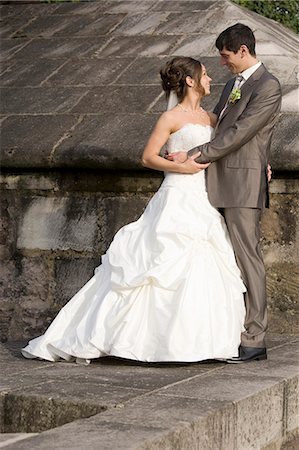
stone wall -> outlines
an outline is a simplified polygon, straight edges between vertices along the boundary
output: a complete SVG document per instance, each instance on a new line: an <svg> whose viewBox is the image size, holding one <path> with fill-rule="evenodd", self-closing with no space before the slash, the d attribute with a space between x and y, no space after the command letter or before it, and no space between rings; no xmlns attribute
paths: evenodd
<svg viewBox="0 0 299 450"><path fill-rule="evenodd" d="M154 124L166 105L160 82L159 71L164 62L176 55L192 56L203 61L213 81L211 95L202 102L205 109L212 110L231 74L220 65L215 43L216 36L227 27L239 21L249 26L255 31L258 57L280 81L282 88L282 113L273 137L271 161L276 176L271 185L272 209L265 214L263 226L263 244L268 275L270 326L273 331L296 332L296 290L298 286L298 185L299 161L298 112L298 36L281 25L225 0L166 1L162 0L110 0L43 3L34 1L22 2L7 0L0 8L2 27L0 55L1 64L0 77L1 98L0 121L2 130L0 156L2 166L0 228L1 283L0 288L0 339L30 338L42 332L57 312L91 275L117 229L139 216L148 200L158 187L161 179L159 174L140 169L140 156Z"/></svg>
<svg viewBox="0 0 299 450"><path fill-rule="evenodd" d="M23 173L3 173L1 177L1 252L0 319L1 339L16 339L32 337L44 331L47 325L73 294L92 276L94 268L100 263L101 255L105 252L115 233L121 226L136 219L141 213L150 197L160 184L160 178L154 174L149 178L144 174L137 173L123 174L112 173L108 174L87 172L75 173L62 172L58 173Z"/></svg>
<svg viewBox="0 0 299 450"><path fill-rule="evenodd" d="M1 340L31 338L42 333L59 310L92 275L95 267L100 263L101 255L105 252L115 233L121 226L138 218L150 198L157 189L161 181L161 176L151 171L127 172L26 172L12 173L7 171L1 175L1 251L0 320ZM299 287L298 241L299 237L298 221L299 213L299 179L276 178L271 182L271 209L265 213L263 221L263 246L268 276L270 331L296 333L296 297Z"/></svg>

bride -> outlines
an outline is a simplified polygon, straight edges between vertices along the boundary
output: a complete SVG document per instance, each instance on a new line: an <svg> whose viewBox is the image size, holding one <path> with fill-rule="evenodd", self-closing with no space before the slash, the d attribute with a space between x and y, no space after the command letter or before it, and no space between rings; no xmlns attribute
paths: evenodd
<svg viewBox="0 0 299 450"><path fill-rule="evenodd" d="M62 359L88 362L92 359L109 355L147 362L175 361L186 362L237 357L245 313L243 294L245 290L222 216L209 202L206 191L204 169L209 166L197 164L194 160L197 155L181 164L170 161L160 156L161 149L166 143L168 154L178 148L188 150L211 139L216 120L214 115L203 110L200 104L202 97L210 93L210 79L204 66L197 60L187 57L175 57L161 69L162 86L168 97L177 99L177 104L161 115L151 135L143 153L142 162L144 166L165 172L165 178L160 188L150 201L141 217L118 231L94 275L62 309L44 334L30 341L21 353L28 358L40 358L52 361Z"/></svg>

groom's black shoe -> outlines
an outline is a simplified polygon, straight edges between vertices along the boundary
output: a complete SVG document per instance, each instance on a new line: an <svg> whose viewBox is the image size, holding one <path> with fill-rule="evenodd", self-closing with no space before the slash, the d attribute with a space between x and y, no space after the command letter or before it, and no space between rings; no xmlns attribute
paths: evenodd
<svg viewBox="0 0 299 450"><path fill-rule="evenodd" d="M266 348L262 348L248 347L240 346L239 349L239 355L238 357L234 357L226 360L227 363L233 363L235 364L248 362L256 360L257 361L262 360L266 360L267 358L267 353Z"/></svg>

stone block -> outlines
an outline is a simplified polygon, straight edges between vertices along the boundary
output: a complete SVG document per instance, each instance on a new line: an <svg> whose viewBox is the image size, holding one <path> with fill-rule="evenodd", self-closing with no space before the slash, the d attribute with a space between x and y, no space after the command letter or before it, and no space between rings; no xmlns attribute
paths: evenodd
<svg viewBox="0 0 299 450"><path fill-rule="evenodd" d="M6 424L5 431L10 433L15 431L32 432L40 432L51 428L58 427L66 423L71 422L79 418L85 417L89 417L102 411L104 408L96 405L67 401L54 400L46 397L26 397L21 394L13 394L9 393L6 397L4 406L6 419Z"/></svg>
<svg viewBox="0 0 299 450"><path fill-rule="evenodd" d="M150 175L145 171L131 171L127 172L122 170L105 173L98 171L89 174L88 178L83 178L74 173L73 175L59 180L59 189L63 190L64 189L75 192L82 191L92 193L90 192L104 193L108 192L111 196L112 189L114 194L128 194L132 193L136 195L152 195L159 187L163 179L163 173L156 171L150 171Z"/></svg>
<svg viewBox="0 0 299 450"><path fill-rule="evenodd" d="M107 38L101 37L82 37L78 38L60 37L53 39L31 39L28 44L19 51L17 55L18 60L21 60L24 66L24 59L27 63L33 59L42 58L53 58L66 59L74 56L78 57L87 56L101 48L107 40Z"/></svg>
<svg viewBox="0 0 299 450"><path fill-rule="evenodd" d="M167 110L167 101L165 93L162 90L160 94L155 103L151 106L150 112L159 113L161 114Z"/></svg>
<svg viewBox="0 0 299 450"><path fill-rule="evenodd" d="M3 431L2 430L0 436L0 440L2 447L7 446L13 444L17 445L18 442L23 440L37 435L39 433L6 433Z"/></svg>
<svg viewBox="0 0 299 450"><path fill-rule="evenodd" d="M9 350L9 355L1 351L1 360L6 363L2 371L1 384L4 389L22 391L26 386L32 395L38 385L47 384L47 395L53 395L55 388L53 381L70 379L70 368L72 371L72 375L80 384L89 383L94 384L98 383L101 388L106 385L109 389L108 392L113 392L114 387L118 393L122 389L127 390L131 389L136 392L149 393L154 390L160 389L169 384L180 382L189 377L213 372L217 367L219 370L219 363L200 364L168 363L146 363L118 358L110 357L106 357L95 360L87 367L83 365L73 364L54 364L43 361L34 361L34 364L38 364L38 377L32 378L32 365L28 363L28 360L21 358L20 349L25 343L17 342L13 343L9 342L6 345ZM98 400L104 405L110 404L108 396L104 395L99 392ZM117 403L117 399L113 394L112 402ZM12 344L15 344L15 348L11 348ZM52 381L52 393L50 383Z"/></svg>
<svg viewBox="0 0 299 450"><path fill-rule="evenodd" d="M280 116L274 131L271 149L271 164L274 170L286 170L295 171L299 169L299 139L297 131L298 125L298 119L296 114L290 114L283 113ZM283 158L281 158L281 152L283 148Z"/></svg>
<svg viewBox="0 0 299 450"><path fill-rule="evenodd" d="M41 191L58 191L59 189L58 177L57 174L51 174L32 173L27 174L20 174L16 175L8 174L4 175L3 173L0 177L0 182L4 187L5 190L10 191L14 191L16 190L20 192L28 190L31 191L37 190Z"/></svg>
<svg viewBox="0 0 299 450"><path fill-rule="evenodd" d="M5 72L10 71L11 71L14 65L14 63L15 62L7 60L9 61L5 61L1 62L0 71L0 80L1 80Z"/></svg>
<svg viewBox="0 0 299 450"><path fill-rule="evenodd" d="M39 60L35 60L25 63L22 61L16 61L14 65L8 68L5 73L1 75L0 80L0 86L13 86L17 87L24 86L37 86L64 63L64 61L58 60L48 60L44 58L42 64Z"/></svg>
<svg viewBox="0 0 299 450"><path fill-rule="evenodd" d="M198 365L157 363L151 364L111 357L106 357L95 360L89 366L73 363L67 364L63 363L54 365L48 361L36 360L33 363L22 357L19 350L26 345L27 341L21 341L11 341L1 345L0 355L3 366L1 369L1 379L0 390L6 390L23 391L24 388L31 388L31 394L33 394L37 386L47 382L48 388L48 394L51 395L49 383L60 379L65 380L70 378L70 368L72 371L72 375L82 384L91 382L93 384L97 383L101 386L105 386L109 387L109 393L116 387L118 393L119 388L123 388L126 390L131 388L137 392L149 392L156 389L161 388L170 383L183 381L187 377L214 371L216 364L202 364L200 368ZM38 366L38 377L32 377L32 373Z"/></svg>
<svg viewBox="0 0 299 450"><path fill-rule="evenodd" d="M24 301L36 300L38 303L45 304L49 301L49 295L52 279L52 273L51 263L40 257L35 257L31 258L23 257L16 261L16 268L18 276L19 292L19 296L18 300L20 303ZM42 305L40 309L44 309Z"/></svg>
<svg viewBox="0 0 299 450"><path fill-rule="evenodd" d="M124 84L134 84L138 85L151 84L157 84L161 85L161 79L159 73L165 62L172 58L168 57L149 57L147 58L139 58L124 71L121 75L117 81L117 83Z"/></svg>
<svg viewBox="0 0 299 450"><path fill-rule="evenodd" d="M260 40L256 42L256 52L258 57L261 55L292 55L291 51L289 50L287 46L283 45L285 43L281 42L279 43L271 41L260 41Z"/></svg>
<svg viewBox="0 0 299 450"><path fill-rule="evenodd" d="M65 400L82 402L100 406L105 410L108 406L113 407L118 404L127 401L145 393L145 389L135 389L116 386L110 386L105 383L101 384L96 377L92 377L88 376L88 389L86 385L86 374L77 374L75 378L69 373L68 376L62 377L61 375L53 384L53 380L46 381L38 385L25 387L22 389L22 393L27 396L31 396L32 394L39 397L50 397L55 400Z"/></svg>
<svg viewBox="0 0 299 450"><path fill-rule="evenodd" d="M155 32L157 34L180 34L184 35L188 29L188 34L197 34L202 32L203 27L206 22L208 22L211 15L211 11L207 10L204 15L202 12L177 12L168 14L166 18L156 27Z"/></svg>
<svg viewBox="0 0 299 450"><path fill-rule="evenodd" d="M148 58L138 58L120 77L117 81L122 84L130 83L139 84L157 84L161 85L161 79L159 73L160 70L166 62L172 58L170 57ZM231 78L231 74L220 66L218 57L202 57L201 61L205 66L210 76L215 84L224 84Z"/></svg>
<svg viewBox="0 0 299 450"><path fill-rule="evenodd" d="M178 36L140 36L127 36L115 37L101 50L95 53L95 56L101 57L114 56L137 56L135 55L144 56L155 56L173 53L171 51L177 40Z"/></svg>
<svg viewBox="0 0 299 450"><path fill-rule="evenodd" d="M138 12L144 12L150 10L155 3L155 1L153 0L142 1L138 0L124 0L122 1L105 1L101 2L101 11L107 13L126 13L124 14L130 13L134 14Z"/></svg>
<svg viewBox="0 0 299 450"><path fill-rule="evenodd" d="M155 99L160 95L161 88L154 86L131 86L125 89L123 87L113 86L108 86L106 87L100 87L91 89L74 107L71 111L75 113L91 114L95 111L105 114L108 110L113 110L119 113L144 113Z"/></svg>
<svg viewBox="0 0 299 450"><path fill-rule="evenodd" d="M82 445L85 446L88 441L88 450L99 450L99 425L91 423L89 418L65 425L56 429L45 431L37 436L25 440L11 446L7 446L7 450L49 450L49 445L52 450L60 450L63 448L71 448L74 450L82 450ZM132 450L132 437L134 432L134 444L136 449L149 450L159 450L154 447L145 447L147 441L151 441L153 437L161 434L161 429L148 427L143 424L136 427L125 424L104 422L101 426L100 450L111 450L111 445L113 445L113 450ZM166 450L175 450L167 447L162 447Z"/></svg>
<svg viewBox="0 0 299 450"><path fill-rule="evenodd" d="M299 109L299 89L298 87L294 89L290 89L288 93L284 93L285 89L284 88L283 93L281 111L284 112L289 113L287 112L297 113Z"/></svg>
<svg viewBox="0 0 299 450"><path fill-rule="evenodd" d="M299 399L298 395L299 389L299 380L298 376L286 381L285 392L286 415L286 419L285 428L286 434L298 432L299 426Z"/></svg>
<svg viewBox="0 0 299 450"><path fill-rule="evenodd" d="M18 210L19 202L11 192L6 192L3 190L1 190L0 205L0 258L1 264L5 265L7 260L8 260L14 255L17 232L17 224Z"/></svg>
<svg viewBox="0 0 299 450"><path fill-rule="evenodd" d="M298 432L293 436L291 436L287 438L287 439L282 445L278 450L297 450L299 447L299 437Z"/></svg>
<svg viewBox="0 0 299 450"><path fill-rule="evenodd" d="M150 196L134 196L132 197L116 197L118 198L108 197L103 200L102 205L104 211L103 216L103 228L101 231L101 236L106 247L112 240L117 231L123 226L138 219L144 210L149 200Z"/></svg>
<svg viewBox="0 0 299 450"><path fill-rule="evenodd" d="M7 347L6 354L1 351L1 371L0 392L6 392L14 390L17 391L21 391L25 387L31 386L32 387L46 381L49 381L49 377L44 373L37 378L33 377L33 372L37 369L46 369L51 367L52 363L41 360L35 359L32 367L32 359L31 361L23 357L20 350L27 345L29 339L23 339L15 341L9 340L8 342L0 344ZM31 338L39 336L42 333L40 332L34 334ZM13 341L14 348L10 349Z"/></svg>
<svg viewBox="0 0 299 450"><path fill-rule="evenodd" d="M161 12L147 12L145 13L141 13L133 14L125 18L119 26L114 30L114 34L119 35L117 34L125 35L152 34L158 26L159 24L164 22L167 17L167 13Z"/></svg>
<svg viewBox="0 0 299 450"><path fill-rule="evenodd" d="M18 29L19 30L21 30L23 26L27 26L25 25L30 22L30 19L25 17L11 17L7 18L2 18L0 37L1 35L1 39L7 38L18 37L19 37Z"/></svg>
<svg viewBox="0 0 299 450"><path fill-rule="evenodd" d="M216 34L207 34L202 35L189 37L185 39L178 45L173 54L181 56L181 55L193 57L200 60L204 56L209 56L209 57L218 55L218 51L216 47L215 48L215 43L217 36ZM219 80L214 80L215 84ZM209 70L209 68L206 69Z"/></svg>
<svg viewBox="0 0 299 450"><path fill-rule="evenodd" d="M30 18L41 15L49 15L55 12L58 6L58 5L54 4L50 4L30 3L22 3L14 2L10 4L1 5L0 14L1 12L1 17L5 18L22 17L26 16Z"/></svg>
<svg viewBox="0 0 299 450"><path fill-rule="evenodd" d="M116 59L108 59L102 60L94 59L84 60L84 63L79 60L71 61L67 62L64 66L47 81L46 85L62 85L66 84L69 86L93 86L110 84L117 79L117 78L127 67L132 62L132 58L120 58Z"/></svg>
<svg viewBox="0 0 299 450"><path fill-rule="evenodd" d="M261 449L272 442L280 441L283 436L284 391L283 381L268 389L262 390L258 393L242 400L236 404L236 421L235 425L236 435L236 449L249 450Z"/></svg>
<svg viewBox="0 0 299 450"><path fill-rule="evenodd" d="M217 5L217 2L212 0L200 0L202 1L194 0L178 0L172 1L161 2L157 3L153 8L154 11L161 11L184 12L186 11L191 12L206 11L207 9L211 9Z"/></svg>
<svg viewBox="0 0 299 450"><path fill-rule="evenodd" d="M57 257L55 260L55 290L54 299L55 305L64 306L83 286L94 274L94 270L100 263L100 254L97 258L76 258L69 259Z"/></svg>
<svg viewBox="0 0 299 450"><path fill-rule="evenodd" d="M213 31L217 36L224 30L228 27L231 26L240 21L244 24L248 26L255 31L257 27L256 22L255 14L251 15L251 13L246 9L242 9L231 2L218 2L208 10L209 14L202 14L206 19L202 24L200 32L204 34L204 33Z"/></svg>
<svg viewBox="0 0 299 450"><path fill-rule="evenodd" d="M13 317L10 325L8 337L9 340L16 339L31 339L43 334L57 313L58 311L56 310L48 304L37 299L28 298L29 299L20 304L15 305Z"/></svg>
<svg viewBox="0 0 299 450"><path fill-rule="evenodd" d="M39 87L35 88L34 91L30 88L23 87L21 88L9 88L1 89L0 95L2 99L1 106L1 113L6 114L43 114L64 113L70 111L78 102L87 91L85 88L61 88L57 87L53 88Z"/></svg>
<svg viewBox="0 0 299 450"><path fill-rule="evenodd" d="M20 258L8 261L1 265L1 279L3 280L0 286L0 295L1 301L0 306L2 326L1 327L1 339L17 339L35 336L44 330L53 316L50 310L49 304L51 300L50 290L51 282L51 273L47 264L43 259L37 257L35 258Z"/></svg>
<svg viewBox="0 0 299 450"><path fill-rule="evenodd" d="M102 429L109 423L111 427L116 429L112 442L116 443L117 439L121 439L125 449L132 448L126 438L124 432L129 426L131 430L131 438L135 448L156 449L170 449L190 450L195 448L209 450L213 450L217 448L234 449L234 410L233 405L225 405L221 402L198 401L190 398L166 396L158 394L147 396L146 401L139 399L134 400L125 406L125 412L120 409L109 410L93 418L92 422ZM152 429L152 437L141 447L141 438L146 439L145 428ZM108 448L108 430L103 435L104 448ZM141 425L145 427L143 431Z"/></svg>
<svg viewBox="0 0 299 450"><path fill-rule="evenodd" d="M263 55L262 60L268 70L272 73L278 78L281 84L292 84L296 85L298 81L296 75L297 64L295 60L292 56L282 55L275 55L275 58L271 55Z"/></svg>
<svg viewBox="0 0 299 450"><path fill-rule="evenodd" d="M13 306L15 302L18 298L20 289L19 288L19 277L18 279L19 271L19 267L16 266L15 261L11 259L8 259L1 263L0 270L0 296L1 304L3 308L3 315L7 313L4 311L9 311L8 302Z"/></svg>
<svg viewBox="0 0 299 450"><path fill-rule="evenodd" d="M3 122L2 127L1 157L2 167L33 167L47 167L49 164L49 160L53 147L78 120L75 116L62 116L64 115L50 116L10 116Z"/></svg>
<svg viewBox="0 0 299 450"><path fill-rule="evenodd" d="M268 302L270 330L282 333L298 333L298 328L299 306L298 302L299 280L299 274L298 263L277 262L272 264L267 271L267 286Z"/></svg>
<svg viewBox="0 0 299 450"><path fill-rule="evenodd" d="M11 302L2 300L0 300L0 342L6 342L8 337L10 326L14 311L14 306Z"/></svg>
<svg viewBox="0 0 299 450"><path fill-rule="evenodd" d="M7 192L7 196L9 197L10 207L16 203L15 192L9 191L38 191L45 196L47 192L69 192L69 195L73 195L73 193L84 192L87 197L95 193L99 196L103 193L109 192L110 196L112 191L115 194L128 194L132 193L137 195L150 193L151 194L157 191L163 179L163 173L156 171L122 171L115 171L106 173L100 171L88 172L88 177L83 177L82 173L75 171L66 173L62 172L52 171L44 174L36 172L14 174L8 173L0 175L0 184ZM13 207L13 211L19 211L18 203ZM18 202L22 203L22 199L18 196ZM4 201L5 196L3 193L1 201Z"/></svg>
<svg viewBox="0 0 299 450"><path fill-rule="evenodd" d="M88 116L78 125L70 137L57 147L52 163L54 167L89 167L94 169L98 168L129 169L133 169L140 168L140 158L143 150L157 117L151 114L129 114L125 115L117 114L108 114L96 117Z"/></svg>
<svg viewBox="0 0 299 450"><path fill-rule="evenodd" d="M103 12L103 10L102 1L99 5L98 2L90 2L86 3L82 2L73 2L69 3L65 3L58 5L55 11L55 15L73 14L77 14L90 15L88 14L97 15Z"/></svg>
<svg viewBox="0 0 299 450"><path fill-rule="evenodd" d="M30 41L28 40L23 39L19 39L15 38L17 39L1 39L0 60L7 60L15 55L15 53L26 46Z"/></svg>
<svg viewBox="0 0 299 450"><path fill-rule="evenodd" d="M196 377L179 384L180 385L166 387L163 391L163 394L172 396L186 397L213 401L232 402L230 401L241 402L248 397L260 393L261 390L266 390L275 383L279 382L279 378L257 376L253 377L250 375L239 372L236 366L234 374L223 372L218 374L217 372L212 375ZM256 362L251 362L252 365L257 364L261 365L264 363Z"/></svg>
<svg viewBox="0 0 299 450"><path fill-rule="evenodd" d="M88 15L52 15L48 17L38 17L34 22L23 28L22 33L27 36L40 36L44 37L57 36L94 36L105 35L122 21L124 15L120 14L113 14L101 15L98 17L88 17Z"/></svg>
<svg viewBox="0 0 299 450"><path fill-rule="evenodd" d="M97 234L97 203L95 198L87 198L86 197L64 197L60 198L54 197L30 197L24 201L22 218L19 224L19 228L17 245L19 249L28 250L38 249L39 250L70 250L90 252L94 252L95 241Z"/></svg>
<svg viewBox="0 0 299 450"><path fill-rule="evenodd" d="M275 242L275 244L292 246L298 244L299 234L298 222L299 216L299 199L297 195L293 195L289 190L287 191L291 193L286 193L278 194L280 193L271 194L270 203L270 209L265 212L262 221L263 242L269 246Z"/></svg>

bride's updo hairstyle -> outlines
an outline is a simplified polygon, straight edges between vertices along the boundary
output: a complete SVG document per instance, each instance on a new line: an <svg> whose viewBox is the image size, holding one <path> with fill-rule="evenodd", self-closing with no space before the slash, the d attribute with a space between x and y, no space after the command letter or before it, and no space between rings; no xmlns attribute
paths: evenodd
<svg viewBox="0 0 299 450"><path fill-rule="evenodd" d="M201 62L190 57L175 57L166 63L164 67L160 70L160 74L162 81L162 87L166 94L167 99L170 95L170 91L174 91L178 98L179 102L183 100L187 92L186 76L189 76L196 81L199 88L202 89L200 84L200 80L202 75L202 67Z"/></svg>

